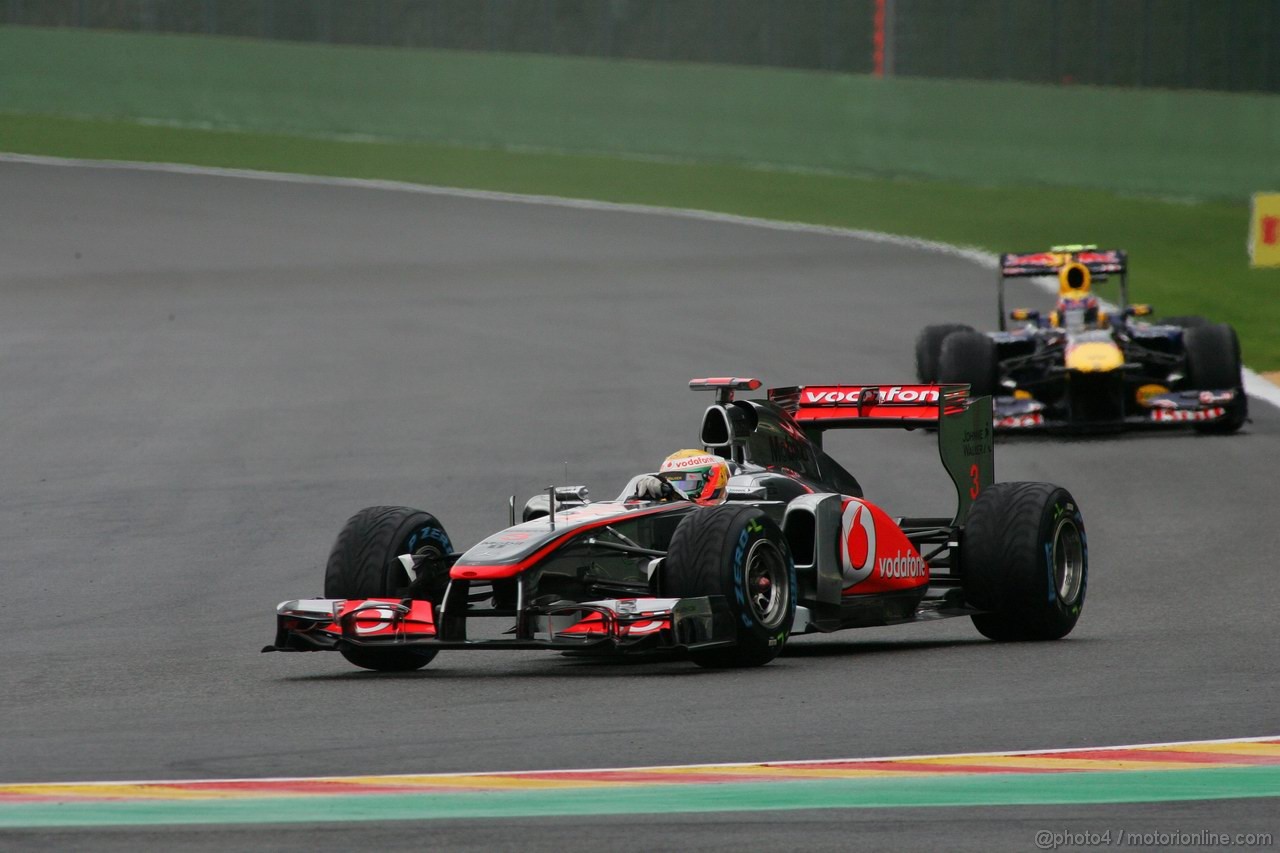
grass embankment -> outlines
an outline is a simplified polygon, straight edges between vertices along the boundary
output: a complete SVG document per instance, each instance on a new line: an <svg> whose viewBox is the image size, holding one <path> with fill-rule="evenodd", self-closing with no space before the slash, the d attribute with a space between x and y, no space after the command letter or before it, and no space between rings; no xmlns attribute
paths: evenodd
<svg viewBox="0 0 1280 853"><path fill-rule="evenodd" d="M404 181L683 207L894 232L994 250L1033 249L1068 240L1126 247L1132 256L1132 295L1166 314L1199 313L1230 322L1241 332L1247 362L1260 369L1280 369L1280 270L1248 270L1244 251L1248 214L1243 189L1280 188L1280 165L1271 154L1280 139L1280 97L1069 90L999 84L892 81L807 73L536 57L493 56L0 28L0 150L63 156L174 162ZM513 150L521 147L558 149L568 154ZM679 158L684 164L635 158L657 156ZM873 172L916 176L909 179L868 175ZM829 168L858 174L805 173ZM1167 201L1167 193L1202 198ZM1120 196L1096 187L1123 187ZM345 139L351 133L385 139Z"/></svg>

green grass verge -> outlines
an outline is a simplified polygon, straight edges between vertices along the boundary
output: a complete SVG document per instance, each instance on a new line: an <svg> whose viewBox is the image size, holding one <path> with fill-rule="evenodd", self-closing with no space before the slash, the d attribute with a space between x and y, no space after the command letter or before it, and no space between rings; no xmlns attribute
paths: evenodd
<svg viewBox="0 0 1280 853"><path fill-rule="evenodd" d="M440 185L692 208L905 234L996 251L1034 249L1059 242L1085 240L1129 249L1133 265L1132 297L1152 303L1163 314L1197 313L1234 324L1240 334L1247 363L1259 370L1280 369L1280 269L1250 270L1244 253L1249 211L1243 204L1225 202L1177 203L1078 189L986 188L939 182L920 182L792 173L721 165L684 165L613 158L461 148L422 143L364 142L150 126L127 122L0 114L0 149L58 156L172 162L338 176L390 179ZM921 323L946 320L921 305Z"/></svg>
<svg viewBox="0 0 1280 853"><path fill-rule="evenodd" d="M360 135L474 147L526 147L582 154L627 155L948 181L972 185L1027 185L1087 187L1120 192L1244 199L1254 191L1280 188L1280 96L895 78L743 67L267 42L219 38L0 27L0 112L168 121L183 125L309 136Z"/></svg>

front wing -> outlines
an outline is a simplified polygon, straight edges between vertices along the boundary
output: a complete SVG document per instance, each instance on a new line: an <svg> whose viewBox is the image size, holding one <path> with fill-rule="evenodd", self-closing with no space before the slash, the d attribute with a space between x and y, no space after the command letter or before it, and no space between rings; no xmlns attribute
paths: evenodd
<svg viewBox="0 0 1280 853"><path fill-rule="evenodd" d="M517 622L509 637L468 639L456 620L440 619L430 601L411 599L305 599L282 602L277 608L277 639L262 651L331 651L347 646L368 648L503 649L591 650L623 654L669 649L693 650L733 645L737 639L732 614L722 596L709 596L678 599L644 598L576 602L564 601L523 610L512 618Z"/></svg>
<svg viewBox="0 0 1280 853"><path fill-rule="evenodd" d="M1217 390L1189 390L1168 392L1150 397L1145 402L1145 410L1110 423L1080 422L1055 412L1043 402L1006 396L996 397L994 402L993 425L998 432L1068 431L1074 429L1120 426L1135 428L1158 428L1170 426L1185 426L1216 421L1227 417L1243 391L1235 389Z"/></svg>

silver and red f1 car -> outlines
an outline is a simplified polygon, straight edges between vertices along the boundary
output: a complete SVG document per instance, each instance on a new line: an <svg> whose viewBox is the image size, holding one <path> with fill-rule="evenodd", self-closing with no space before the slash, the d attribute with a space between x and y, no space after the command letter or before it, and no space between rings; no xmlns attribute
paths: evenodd
<svg viewBox="0 0 1280 853"><path fill-rule="evenodd" d="M1019 431L1047 429L1080 431L1142 426L1193 426L1201 432L1236 432L1248 417L1239 345L1233 328L1198 317L1171 317L1158 324L1136 319L1151 314L1151 306L1128 303L1126 252L1075 245L1054 247L1047 252L1001 255L998 295L999 332L980 333L965 325L930 325L920 332L916 345L917 373L922 382L968 382L974 394L993 395L996 430ZM1004 286L1007 279L1056 275L1059 285L1057 306L1049 313L1017 307L1006 315ZM1091 284L1118 276L1120 303L1112 314L1093 292ZM1010 330L1006 319L1019 323Z"/></svg>
<svg viewBox="0 0 1280 853"><path fill-rule="evenodd" d="M516 524L514 498L510 504L511 524L460 554L435 516L407 507L370 507L352 517L338 536L326 566L323 598L285 601L277 607L277 639L263 651L337 651L356 666L387 672L424 667L440 650L502 648L626 655L675 651L706 667L756 666L773 660L791 634L903 623L952 616L970 616L980 632L994 640L1051 640L1068 635L1080 615L1087 587L1087 545L1081 512L1068 491L1047 483L995 483L990 398L970 398L964 385L830 385L770 389L765 399L736 400L735 391L759 389L758 379L712 378L689 383L717 394L702 418L700 442L731 465L727 502L706 506L678 497L659 501L634 498L636 477L616 500L590 502L583 487L556 487L526 504L525 521ZM936 428L941 460L955 486L958 506L950 518L894 517L865 497L856 479L822 450L826 430L863 427Z"/></svg>

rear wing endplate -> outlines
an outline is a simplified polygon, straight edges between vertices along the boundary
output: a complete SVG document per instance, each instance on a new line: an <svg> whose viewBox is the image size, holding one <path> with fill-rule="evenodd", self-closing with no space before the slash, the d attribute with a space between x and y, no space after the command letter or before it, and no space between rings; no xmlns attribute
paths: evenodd
<svg viewBox="0 0 1280 853"><path fill-rule="evenodd" d="M952 523L961 524L977 496L994 482L994 435L992 423L992 399L988 397L969 398L967 385L825 385L821 386L794 386L767 390L769 400L788 411L814 443L821 447L821 433L829 429L868 428L914 428L936 426L940 458L956 489L958 505Z"/></svg>

